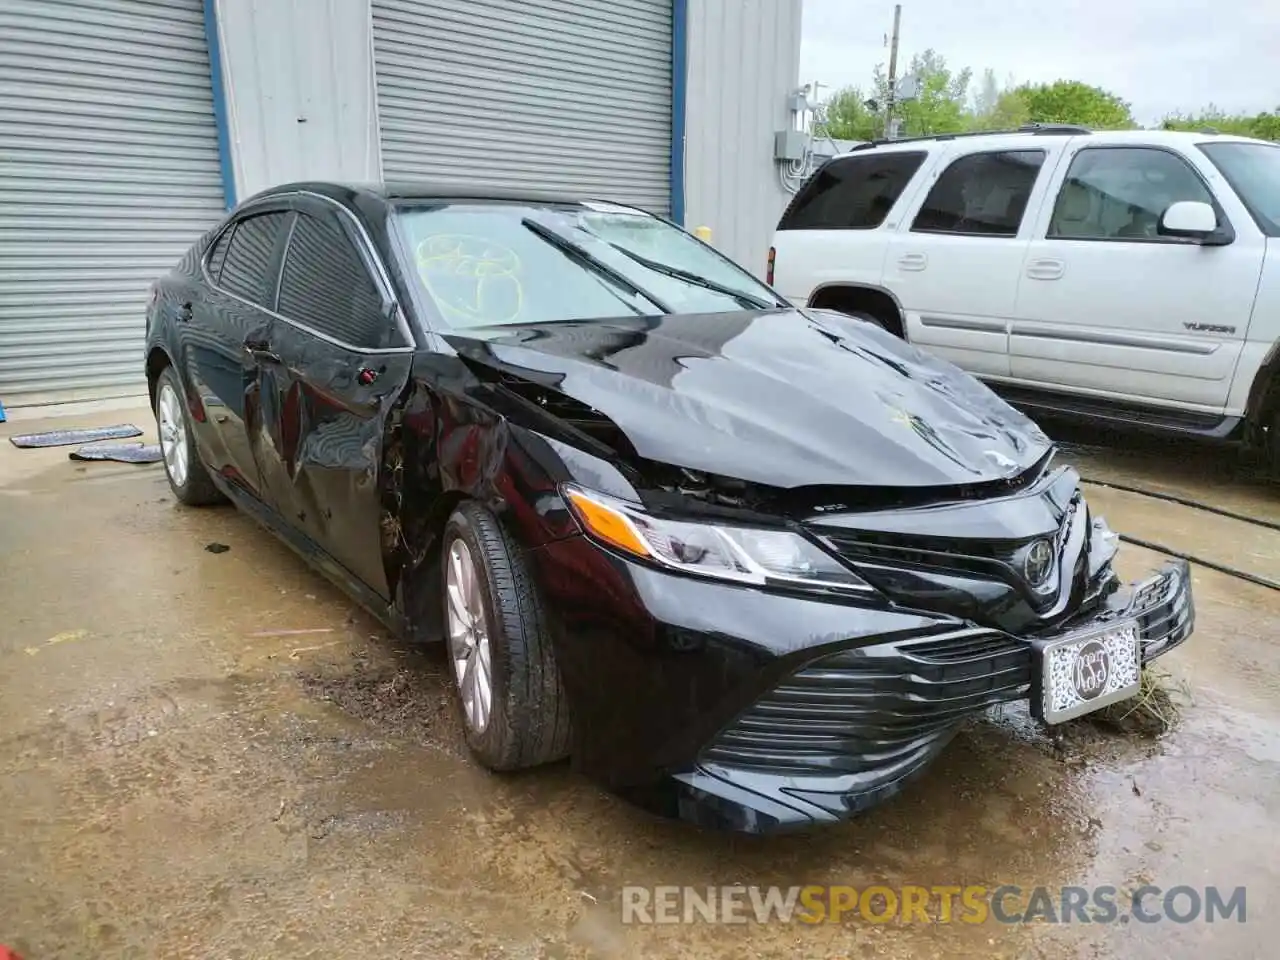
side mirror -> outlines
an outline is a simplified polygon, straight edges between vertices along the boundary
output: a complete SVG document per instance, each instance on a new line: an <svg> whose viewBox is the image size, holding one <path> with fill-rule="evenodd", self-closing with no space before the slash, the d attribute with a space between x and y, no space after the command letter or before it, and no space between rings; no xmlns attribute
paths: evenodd
<svg viewBox="0 0 1280 960"><path fill-rule="evenodd" d="M1158 224L1158 235L1164 236L1189 239L1203 242L1211 238L1218 230L1217 216L1213 207L1208 203L1197 201L1179 201L1170 205L1163 213Z"/></svg>

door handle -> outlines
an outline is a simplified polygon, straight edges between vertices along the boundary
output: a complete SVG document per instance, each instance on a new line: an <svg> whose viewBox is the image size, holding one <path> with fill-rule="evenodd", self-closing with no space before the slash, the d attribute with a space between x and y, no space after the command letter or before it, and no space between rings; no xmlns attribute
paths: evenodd
<svg viewBox="0 0 1280 960"><path fill-rule="evenodd" d="M902 256L898 259L898 264L900 269L910 271L923 271L927 266L927 256L922 253L909 253Z"/></svg>
<svg viewBox="0 0 1280 960"><path fill-rule="evenodd" d="M1059 259L1033 259L1027 264L1026 274L1029 278L1039 280L1055 280L1061 278L1065 272L1065 263Z"/></svg>
<svg viewBox="0 0 1280 960"><path fill-rule="evenodd" d="M262 362L279 364L283 360L272 350L268 340L252 339L246 339L243 344L247 352L257 360Z"/></svg>

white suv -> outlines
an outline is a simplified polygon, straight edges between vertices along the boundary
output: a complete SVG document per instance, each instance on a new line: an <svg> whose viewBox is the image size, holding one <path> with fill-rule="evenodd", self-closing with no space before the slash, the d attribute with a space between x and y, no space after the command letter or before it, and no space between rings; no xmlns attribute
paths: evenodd
<svg viewBox="0 0 1280 960"><path fill-rule="evenodd" d="M1262 441L1280 467L1280 145L1230 136L1158 131L1091 132L1079 127L1033 125L1011 133L943 136L866 144L828 161L800 190L780 220L769 262L769 281L790 300L862 316L982 378L1019 406L1207 436Z"/></svg>

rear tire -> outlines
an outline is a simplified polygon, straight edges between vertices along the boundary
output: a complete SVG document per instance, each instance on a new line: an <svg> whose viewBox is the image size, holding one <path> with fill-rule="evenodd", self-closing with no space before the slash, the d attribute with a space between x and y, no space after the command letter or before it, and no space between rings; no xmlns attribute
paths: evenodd
<svg viewBox="0 0 1280 960"><path fill-rule="evenodd" d="M190 427L190 419L182 388L172 367L166 367L157 378L155 396L155 413L166 475L172 491L179 502L191 506L206 506L224 502L226 498L216 487L200 458Z"/></svg>
<svg viewBox="0 0 1280 960"><path fill-rule="evenodd" d="M460 504L448 521L442 541L441 577L444 630L468 746L482 764L495 772L523 769L559 760L568 754L571 733L568 707L539 596L520 549L489 510L473 502Z"/></svg>

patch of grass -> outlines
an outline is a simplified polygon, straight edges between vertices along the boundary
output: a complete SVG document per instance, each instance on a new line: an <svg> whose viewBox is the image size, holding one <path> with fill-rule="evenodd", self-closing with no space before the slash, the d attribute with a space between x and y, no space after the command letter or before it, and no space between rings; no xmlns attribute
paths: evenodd
<svg viewBox="0 0 1280 960"><path fill-rule="evenodd" d="M1082 718L1127 734L1157 738L1173 729L1180 719L1183 706L1193 704L1193 698L1186 680L1176 680L1168 672L1149 667L1141 671L1139 692L1135 697L1109 705Z"/></svg>

